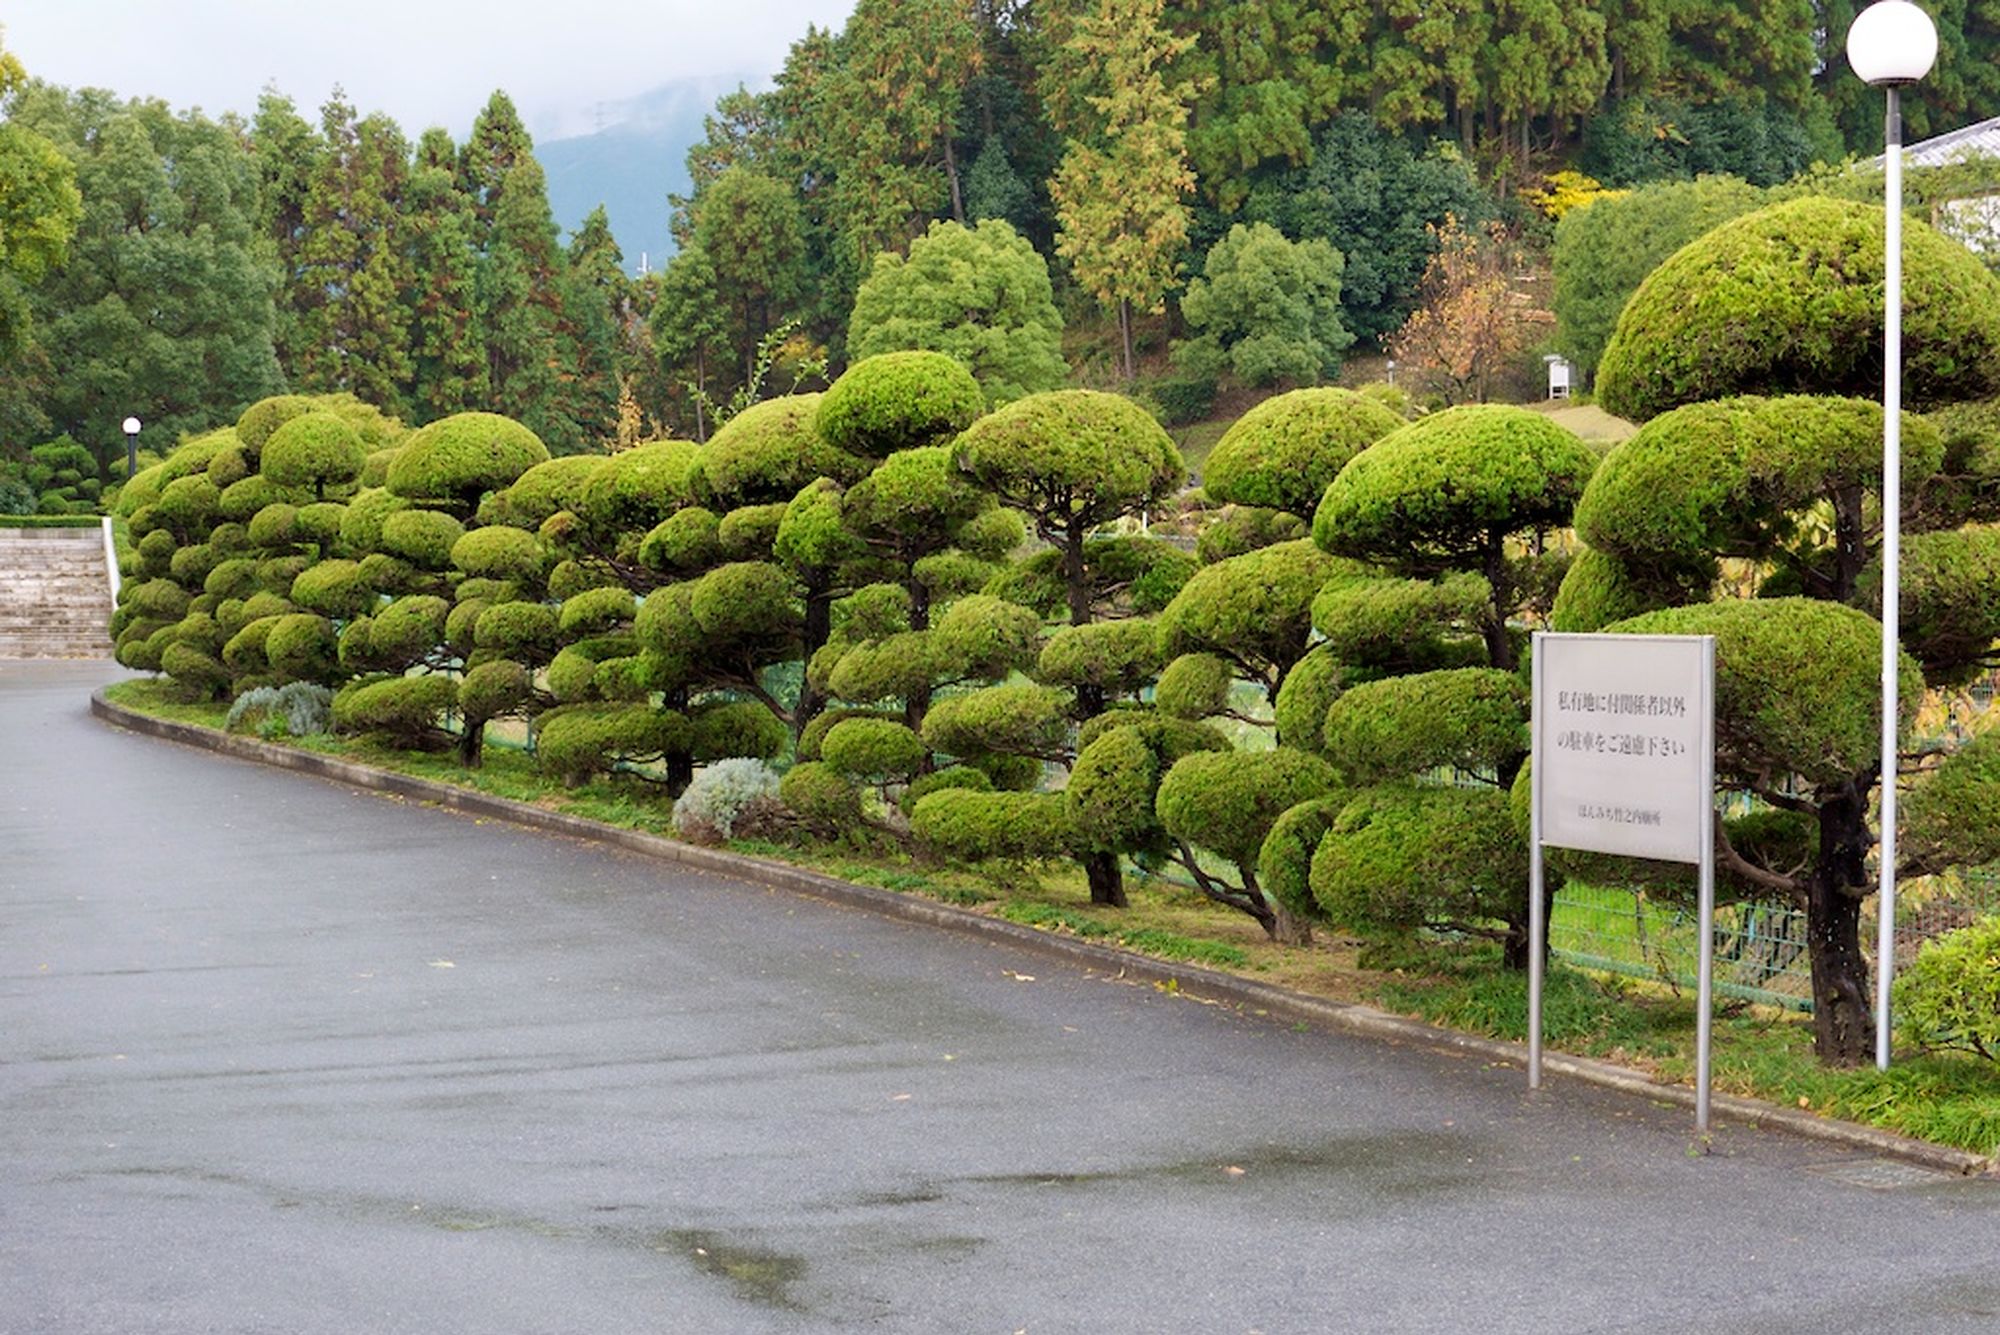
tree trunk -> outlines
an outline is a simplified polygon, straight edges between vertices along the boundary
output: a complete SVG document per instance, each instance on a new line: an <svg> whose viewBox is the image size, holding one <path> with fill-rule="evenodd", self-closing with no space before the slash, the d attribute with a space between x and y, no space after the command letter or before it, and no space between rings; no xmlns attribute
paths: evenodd
<svg viewBox="0 0 2000 1335"><path fill-rule="evenodd" d="M1862 955L1860 933L1862 898L1869 884L1864 858L1872 840L1866 823L1865 790L1853 783L1846 794L1823 803L1820 810L1820 848L1808 884L1807 927L1814 1007L1815 1052L1824 1063L1836 1066L1857 1066L1872 1058L1875 1038L1867 962Z"/></svg>
<svg viewBox="0 0 2000 1335"><path fill-rule="evenodd" d="M706 394L705 353L697 347L695 368L696 374L694 401L696 413L696 435L697 443L706 443L706 422L705 418Z"/></svg>
<svg viewBox="0 0 2000 1335"><path fill-rule="evenodd" d="M945 168L949 183L953 220L964 226L966 222L960 175L956 164L950 126L944 126L942 132Z"/></svg>
<svg viewBox="0 0 2000 1335"><path fill-rule="evenodd" d="M1090 890L1090 902L1095 905L1123 908L1129 906L1123 885L1118 855L1114 853L1090 853L1082 859Z"/></svg>
<svg viewBox="0 0 2000 1335"><path fill-rule="evenodd" d="M467 768L480 768L483 760L483 741L484 723L467 719L457 741L456 748L458 761Z"/></svg>
<svg viewBox="0 0 2000 1335"><path fill-rule="evenodd" d="M670 795L677 799L692 781L694 766L692 753L686 749L666 751L663 756L664 773ZM685 714L689 703L689 691L685 688L666 693L664 704L666 708Z"/></svg>
<svg viewBox="0 0 2000 1335"><path fill-rule="evenodd" d="M830 636L832 594L825 590L813 590L808 592L804 601L805 618L801 662L809 665L815 653L825 645ZM793 733L795 742L807 726L826 705L826 697L802 674L799 699L793 711Z"/></svg>
<svg viewBox="0 0 2000 1335"><path fill-rule="evenodd" d="M1132 332L1131 307L1129 300L1121 300L1119 304L1119 325L1121 337L1123 362L1122 367L1123 378L1129 382L1136 378L1136 367Z"/></svg>

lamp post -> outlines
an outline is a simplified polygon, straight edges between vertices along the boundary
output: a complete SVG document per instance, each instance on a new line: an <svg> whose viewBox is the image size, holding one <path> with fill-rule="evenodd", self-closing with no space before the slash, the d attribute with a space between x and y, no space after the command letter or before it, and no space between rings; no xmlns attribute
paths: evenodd
<svg viewBox="0 0 2000 1335"><path fill-rule="evenodd" d="M136 459L137 441L142 425L140 419L135 416L129 416L123 420L123 430L127 438L128 468L128 481L136 473Z"/></svg>
<svg viewBox="0 0 2000 1335"><path fill-rule="evenodd" d="M1876 1019L1876 1065L1886 1071L1890 1058L1890 1002L1894 957L1894 930L1898 752L1899 744L1898 687L1901 481L1900 477L1902 213L1902 132L1899 89L1922 79L1931 69L1937 53L1936 29L1930 17L1910 0L1878 0L1857 16L1847 33L1846 50L1851 68L1865 83L1885 89L1885 289L1883 538L1881 779Z"/></svg>

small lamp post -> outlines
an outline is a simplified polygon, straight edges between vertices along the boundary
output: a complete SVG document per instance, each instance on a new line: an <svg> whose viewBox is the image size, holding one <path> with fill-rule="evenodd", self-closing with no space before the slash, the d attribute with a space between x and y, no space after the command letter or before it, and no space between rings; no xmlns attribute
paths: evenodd
<svg viewBox="0 0 2000 1335"><path fill-rule="evenodd" d="M1396 362L1392 357L1386 361L1386 382L1393 387L1395 383Z"/></svg>
<svg viewBox="0 0 2000 1335"><path fill-rule="evenodd" d="M1898 680L1900 573L1900 466L1902 250L1902 136L1900 89L1921 80L1932 68L1938 50L1933 20L1911 0L1879 0L1857 15L1847 34L1846 51L1852 70L1868 84L1885 88L1885 286L1884 419L1881 778L1876 1019L1876 1065L1886 1071L1890 1058L1890 1002L1894 957L1898 748L1899 744Z"/></svg>
<svg viewBox="0 0 2000 1335"><path fill-rule="evenodd" d="M135 416L129 416L123 420L123 428L127 441L128 465L128 480L136 473L136 462L137 440L142 427L140 419Z"/></svg>

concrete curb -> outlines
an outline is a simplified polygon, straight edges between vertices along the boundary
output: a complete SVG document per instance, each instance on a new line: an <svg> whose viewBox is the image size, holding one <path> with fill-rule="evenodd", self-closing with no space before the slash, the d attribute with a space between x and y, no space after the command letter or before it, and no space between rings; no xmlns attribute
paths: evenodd
<svg viewBox="0 0 2000 1335"><path fill-rule="evenodd" d="M1173 987L1187 996L1357 1036L1448 1051L1526 1068L1526 1045L1464 1034L1354 1003L1331 1001L1201 967L1152 958L883 889L851 883L776 861L688 844L457 787L201 727L154 718L111 703L100 688L91 698L92 714L122 728L231 756L322 777L355 788L384 792L479 816L580 839L893 918L986 939L1091 970ZM2000 1172L1992 1158L1744 1097L1713 1095L1713 1115L1762 1129L1772 1129L1958 1176ZM1544 1072L1693 1110L1696 1092L1611 1063L1544 1051Z"/></svg>

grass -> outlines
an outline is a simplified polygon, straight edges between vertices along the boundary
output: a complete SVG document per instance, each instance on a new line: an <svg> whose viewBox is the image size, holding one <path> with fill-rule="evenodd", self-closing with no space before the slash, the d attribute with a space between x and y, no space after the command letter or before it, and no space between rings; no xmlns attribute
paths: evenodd
<svg viewBox="0 0 2000 1335"><path fill-rule="evenodd" d="M1458 1030L1516 1041L1526 1038L1526 979L1501 968L1495 947L1457 942L1355 943L1323 928L1308 947L1275 946L1249 917L1219 909L1190 887L1136 873L1127 877L1128 909L1095 907L1074 864L1010 864L973 868L929 862L888 840L804 846L741 838L728 847L900 893L916 894L1047 931L1113 943L1156 957L1235 972L1326 999L1363 1002ZM1885 1128L1981 1154L2000 1155L2000 1064L1959 1056L1909 1056L1888 1071L1826 1068L1813 1056L1811 1021L1792 1013L1738 1001L1725 1004L1715 1024L1714 1088ZM1693 999L1646 980L1555 966L1549 970L1544 1009L1545 1036L1552 1049L1623 1063L1667 1080L1692 1083L1697 1021ZM661 786L621 773L568 790L540 775L531 755L490 746L481 769L465 771L451 754L418 754L322 735L288 740L290 745L633 829L668 834L671 807ZM226 706L175 702L158 681L138 679L106 688L113 701L142 713L221 730Z"/></svg>
<svg viewBox="0 0 2000 1335"><path fill-rule="evenodd" d="M1983 1155L2000 1155L2000 1064L1955 1055L1907 1054L1888 1070L1825 1067L1813 1053L1811 1019L1788 1011L1739 1003L1718 1008L1711 1069L1713 1088L1887 1129ZM1615 1061L1679 1083L1693 1083L1696 1054L1695 1002L1633 980L1595 975L1557 966L1549 969L1544 994L1544 1035L1549 1045L1570 1053ZM1432 944L1370 951L1367 962L1385 971L1372 998L1382 1007L1469 1032L1521 1042L1527 1033L1527 979L1498 969L1497 953L1489 948Z"/></svg>

